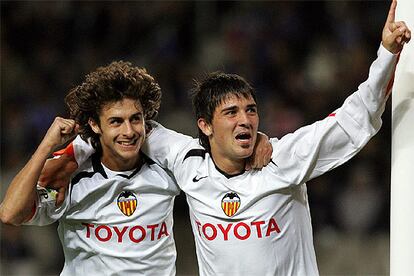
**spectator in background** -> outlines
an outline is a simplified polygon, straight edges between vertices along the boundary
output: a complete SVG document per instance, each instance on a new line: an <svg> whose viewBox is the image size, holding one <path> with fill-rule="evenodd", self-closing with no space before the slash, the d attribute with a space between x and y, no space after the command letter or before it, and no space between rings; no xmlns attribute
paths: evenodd
<svg viewBox="0 0 414 276"><path fill-rule="evenodd" d="M351 168L351 172L348 176L348 179L345 184L343 191L338 194L336 198L335 210L336 216L341 227L346 233L361 236L371 233L379 219L380 214L381 215L384 198L381 189L376 188L378 181L375 176L375 171L370 165L365 162L360 161Z"/></svg>

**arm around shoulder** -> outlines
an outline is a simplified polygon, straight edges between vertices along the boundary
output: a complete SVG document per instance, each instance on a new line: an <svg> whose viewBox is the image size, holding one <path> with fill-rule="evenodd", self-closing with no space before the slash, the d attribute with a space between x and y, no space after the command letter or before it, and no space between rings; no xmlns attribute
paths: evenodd
<svg viewBox="0 0 414 276"><path fill-rule="evenodd" d="M192 143L196 140L191 137L166 128L157 122L153 121L147 121L151 129L147 135L146 142L141 150L150 158L162 167L174 172L174 165L181 155L183 155L183 151Z"/></svg>

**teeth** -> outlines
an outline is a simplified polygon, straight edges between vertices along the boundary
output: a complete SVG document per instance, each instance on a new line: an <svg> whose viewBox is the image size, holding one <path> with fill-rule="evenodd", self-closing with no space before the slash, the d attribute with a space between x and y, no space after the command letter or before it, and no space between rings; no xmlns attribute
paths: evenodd
<svg viewBox="0 0 414 276"><path fill-rule="evenodd" d="M132 145L136 142L134 141L130 141L128 142L120 142L121 145L127 145L125 146Z"/></svg>

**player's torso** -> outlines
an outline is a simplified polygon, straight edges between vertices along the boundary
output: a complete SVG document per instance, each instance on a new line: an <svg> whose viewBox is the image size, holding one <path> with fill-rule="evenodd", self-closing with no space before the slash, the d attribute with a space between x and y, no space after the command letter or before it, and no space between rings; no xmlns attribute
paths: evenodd
<svg viewBox="0 0 414 276"><path fill-rule="evenodd" d="M279 275L300 274L305 272L309 275L317 274L312 237L312 232L305 184L298 186L289 186L277 177L277 168L273 163L260 171L251 171L229 178L218 171L210 157L206 153L205 158L193 157L185 159L183 163L184 169L176 177L182 189L186 194L190 209L191 221L195 238L201 274L210 275L226 274L232 271L233 275Z"/></svg>
<svg viewBox="0 0 414 276"><path fill-rule="evenodd" d="M128 273L148 275L167 274L173 274L175 270L175 262L176 254L173 236L173 219L172 214L174 198L178 191L166 174L160 169L144 164L140 170L128 175L113 175L107 178L100 172L75 176L70 194L70 202L64 216L60 219L59 234L65 247L65 257L72 260L71 267L64 267L70 272L79 273L83 272L88 273L88 269L107 267L109 275L112 270L122 274ZM78 261L80 266L75 266Z"/></svg>

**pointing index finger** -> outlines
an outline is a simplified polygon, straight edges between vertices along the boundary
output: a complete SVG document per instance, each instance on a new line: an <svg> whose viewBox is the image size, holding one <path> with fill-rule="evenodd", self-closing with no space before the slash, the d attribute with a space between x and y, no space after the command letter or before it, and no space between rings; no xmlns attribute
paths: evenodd
<svg viewBox="0 0 414 276"><path fill-rule="evenodd" d="M397 1L395 0L393 0L391 4L391 5L387 18L387 23L393 23L395 20L395 14L397 3Z"/></svg>

